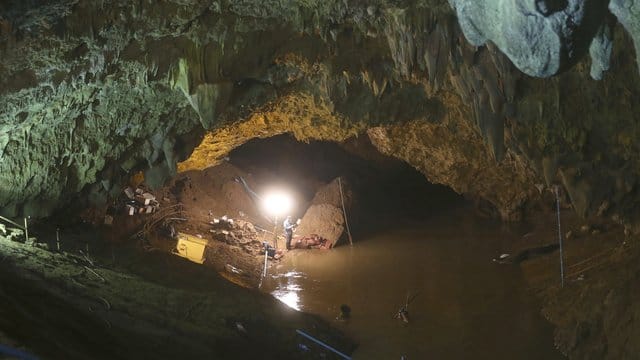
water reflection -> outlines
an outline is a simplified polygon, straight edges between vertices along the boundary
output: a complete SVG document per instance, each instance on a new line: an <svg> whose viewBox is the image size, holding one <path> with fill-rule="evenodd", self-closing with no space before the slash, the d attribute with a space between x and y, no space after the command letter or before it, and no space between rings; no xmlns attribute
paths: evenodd
<svg viewBox="0 0 640 360"><path fill-rule="evenodd" d="M303 290L299 283L299 279L304 278L304 273L294 271L290 271L283 274L282 273L271 277L277 284L271 294L273 296L291 308L300 312L301 308L299 292Z"/></svg>

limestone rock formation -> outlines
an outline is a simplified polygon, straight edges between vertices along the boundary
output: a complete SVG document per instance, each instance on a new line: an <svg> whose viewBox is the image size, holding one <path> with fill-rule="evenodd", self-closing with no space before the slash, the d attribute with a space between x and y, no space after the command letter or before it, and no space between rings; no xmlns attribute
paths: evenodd
<svg viewBox="0 0 640 360"><path fill-rule="evenodd" d="M616 16L618 20L625 28L629 33L633 39L636 52L636 59L638 63L638 67L640 71L640 2L636 0L611 0L608 7L612 14Z"/></svg>
<svg viewBox="0 0 640 360"><path fill-rule="evenodd" d="M214 165L232 149L251 139L289 132L301 140L317 139L338 141L366 133L381 151L409 162L433 182L447 185L461 193L489 201L504 219L516 219L546 185L563 184L578 214L612 216L634 230L640 215L633 205L640 196L635 187L638 177L637 122L638 73L632 43L637 41L637 1L611 1L608 7L622 25L615 23L603 1L449 1L440 0L300 1L143 1L135 4L122 0L88 2L60 1L5 2L0 8L1 85L0 112L0 206L2 214L42 216L78 198L100 203L119 192L121 181L142 170L150 184L158 185L177 171ZM530 74L555 77L537 80L523 75L517 67Z"/></svg>
<svg viewBox="0 0 640 360"><path fill-rule="evenodd" d="M490 41L509 57L516 67L528 75L540 77L549 77L575 64L588 50L591 57L591 75L595 80L600 80L604 71L608 70L612 44L609 25L606 20L607 6L629 32L634 39L636 49L640 49L638 21L639 5L633 0L606 1L596 0L491 0L448 0L456 12L465 37L475 46L481 46Z"/></svg>

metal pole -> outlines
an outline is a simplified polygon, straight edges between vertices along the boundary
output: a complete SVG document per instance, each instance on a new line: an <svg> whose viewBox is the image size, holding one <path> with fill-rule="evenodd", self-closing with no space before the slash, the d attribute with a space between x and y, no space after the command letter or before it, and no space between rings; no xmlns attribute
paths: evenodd
<svg viewBox="0 0 640 360"><path fill-rule="evenodd" d="M57 251L60 252L60 241L59 232L59 228L56 228L56 237Z"/></svg>
<svg viewBox="0 0 640 360"><path fill-rule="evenodd" d="M341 179L342 178L338 177L339 187L343 212L346 227L351 247L353 245L352 236L350 230L350 229L347 218L346 210L344 202L343 190L342 189Z"/></svg>
<svg viewBox="0 0 640 360"><path fill-rule="evenodd" d="M311 336L300 330L296 330L297 333L310 340L322 346L340 356L345 359L350 360L352 358L330 346L319 340L318 340Z"/></svg>
<svg viewBox="0 0 640 360"><path fill-rule="evenodd" d="M28 226L27 219L25 216L24 221L25 237L25 243L29 242L28 241Z"/></svg>
<svg viewBox="0 0 640 360"><path fill-rule="evenodd" d="M563 289L564 283L564 275L563 252L563 246L561 229L560 216L560 206L558 186L557 185L554 187L556 199L557 218L558 230L559 245L560 261L561 286Z"/></svg>
<svg viewBox="0 0 640 360"><path fill-rule="evenodd" d="M266 277L267 272L268 256L268 246L266 242L265 243L265 259L264 264L263 277Z"/></svg>
<svg viewBox="0 0 640 360"><path fill-rule="evenodd" d="M277 242L278 238L277 232L278 226L278 218L276 215L274 218L274 232L273 230L274 236L274 246L277 251L278 248Z"/></svg>
<svg viewBox="0 0 640 360"><path fill-rule="evenodd" d="M265 254L265 259L263 272L258 287L261 288L264 280L266 276L267 272L268 256L268 251L267 253L268 248L268 245L266 235L265 233L265 237L263 239L263 243Z"/></svg>

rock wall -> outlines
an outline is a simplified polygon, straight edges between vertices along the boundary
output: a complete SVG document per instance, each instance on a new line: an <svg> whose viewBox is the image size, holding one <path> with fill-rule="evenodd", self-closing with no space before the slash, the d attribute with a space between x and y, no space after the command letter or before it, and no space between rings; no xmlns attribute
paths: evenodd
<svg viewBox="0 0 640 360"><path fill-rule="evenodd" d="M610 216L635 230L638 170L637 127L638 68L632 44L637 43L636 1L613 1L606 7L604 1L449 1L439 0L301 1L141 1L107 0L100 2L57 1L5 2L0 8L0 88L1 212L6 215L47 215L58 206L70 203L75 193L99 203L118 191L121 180L142 169L152 186L178 171L214 165L232 149L253 138L291 132L300 140L318 139L341 141L353 135L368 135L381 152L403 159L421 171L431 181L447 185L459 192L489 201L504 219L514 219L551 184L562 184L578 214ZM554 78L532 78L523 73Z"/></svg>
<svg viewBox="0 0 640 360"><path fill-rule="evenodd" d="M561 351L575 359L635 359L640 349L640 345L635 341L640 335L640 326L638 328L640 295L637 290L637 283L640 278L640 268L638 260L640 249L637 241L628 241L601 256L596 264L590 263L590 267L596 265L597 270L584 273L579 280L566 283L564 288L545 291L543 313L556 328L555 334L556 344Z"/></svg>
<svg viewBox="0 0 640 360"><path fill-rule="evenodd" d="M608 69L611 40L604 21L606 14L606 1L566 0L562 1L546 0L527 1L521 0L471 1L465 0L450 0L450 4L456 11L462 29L467 39L475 46L482 46L488 41L492 41L517 67L530 76L547 77L555 75L562 69L574 64L593 44L592 61L592 74L599 79L603 70ZM595 47L605 48L605 51L596 51Z"/></svg>

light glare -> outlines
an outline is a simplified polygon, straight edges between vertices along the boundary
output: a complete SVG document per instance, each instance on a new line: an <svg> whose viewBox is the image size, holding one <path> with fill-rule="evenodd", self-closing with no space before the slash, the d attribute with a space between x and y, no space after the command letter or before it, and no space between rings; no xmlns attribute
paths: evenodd
<svg viewBox="0 0 640 360"><path fill-rule="evenodd" d="M285 192L280 190L276 190L268 193L264 196L263 201L263 206L265 210L269 215L277 217L281 217L291 211L293 205L293 201L291 196Z"/></svg>

